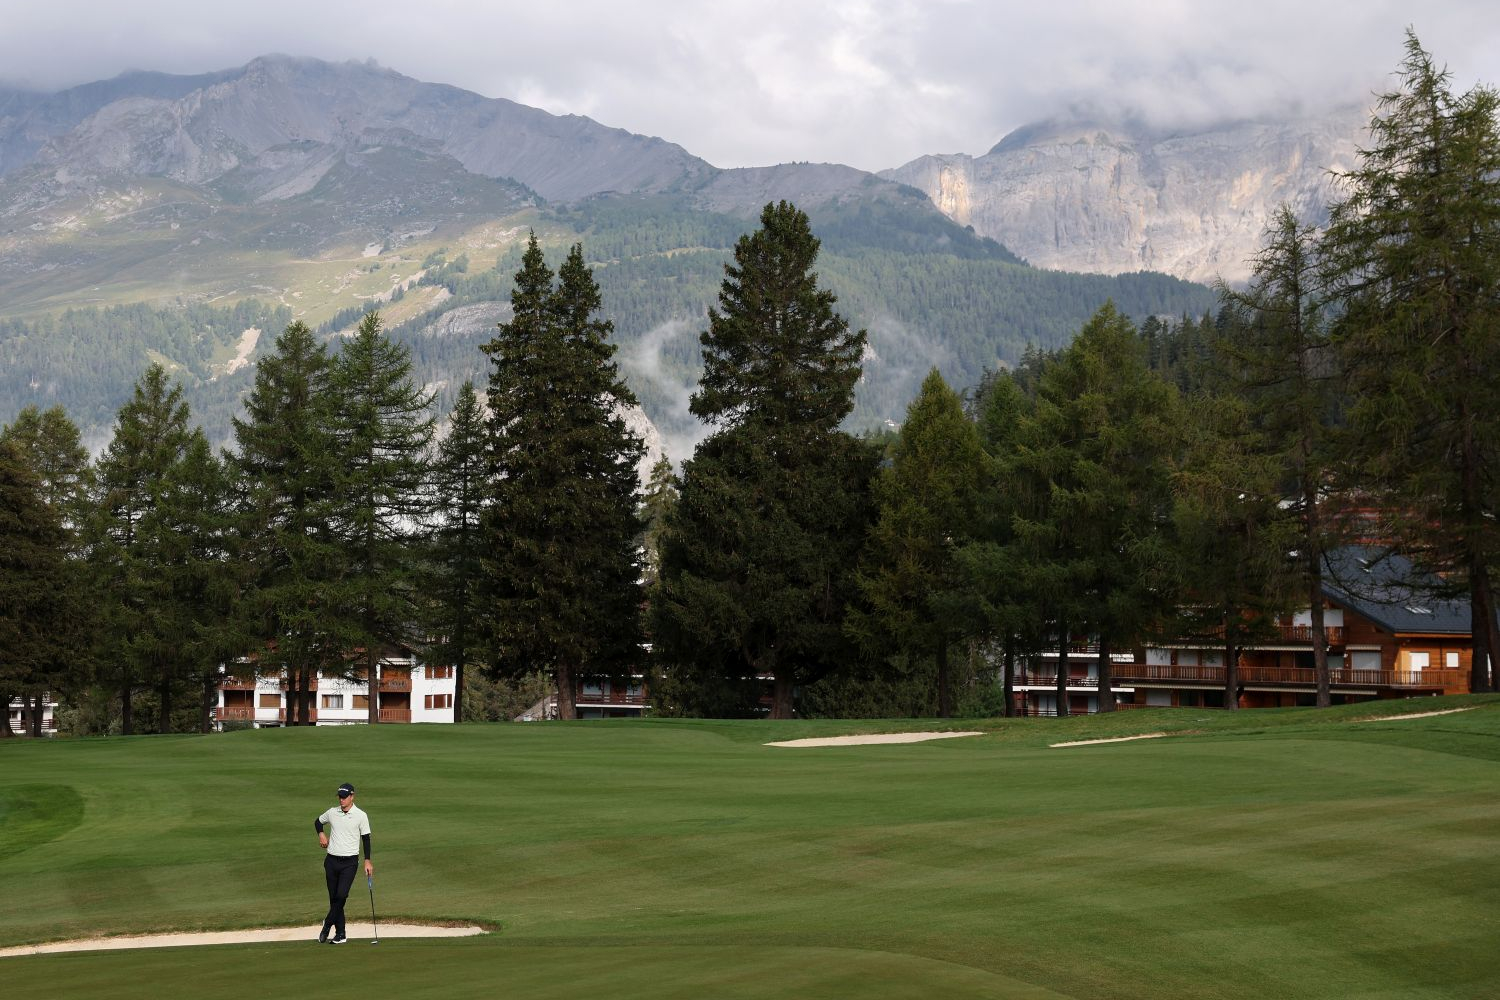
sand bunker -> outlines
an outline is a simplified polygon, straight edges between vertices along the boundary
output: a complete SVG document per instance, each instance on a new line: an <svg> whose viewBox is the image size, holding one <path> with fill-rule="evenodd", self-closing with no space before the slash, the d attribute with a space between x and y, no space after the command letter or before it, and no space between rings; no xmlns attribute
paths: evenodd
<svg viewBox="0 0 1500 1000"><path fill-rule="evenodd" d="M1419 713L1368 717L1355 720L1363 723L1425 718L1459 713L1472 710L1473 706Z"/></svg>
<svg viewBox="0 0 1500 1000"><path fill-rule="evenodd" d="M303 942L316 946L320 924L301 927L255 929L218 932L160 934L98 938L30 945L0 949L0 958L28 955L89 951L274 942ZM379 927L379 938L416 938L472 936L487 933L483 928L476 926L440 926L382 923ZM375 937L372 925L350 922L347 926L348 944L342 947L367 946Z"/></svg>
<svg viewBox="0 0 1500 1000"><path fill-rule="evenodd" d="M785 747L817 747L912 743L932 740L983 735L980 731L965 731L963 732L927 732L859 735L823 738L811 738L767 743L766 746Z"/></svg>
<svg viewBox="0 0 1500 1000"><path fill-rule="evenodd" d="M1172 735L1164 732L1152 733L1120 737L1088 740L1063 742L1051 744L1051 748L1080 746L1115 743L1138 740L1161 738Z"/></svg>

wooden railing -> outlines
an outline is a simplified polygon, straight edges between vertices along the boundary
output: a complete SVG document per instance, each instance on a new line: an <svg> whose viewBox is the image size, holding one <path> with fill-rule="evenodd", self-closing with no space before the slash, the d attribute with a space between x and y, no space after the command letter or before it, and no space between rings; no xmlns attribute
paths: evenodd
<svg viewBox="0 0 1500 1000"><path fill-rule="evenodd" d="M593 705L598 704L643 706L648 704L648 698L645 692L632 693L613 691L607 694L581 691L577 694L576 703Z"/></svg>
<svg viewBox="0 0 1500 1000"><path fill-rule="evenodd" d="M220 721L237 721L254 720L256 709L252 706L229 706L219 707L214 710L214 717Z"/></svg>
<svg viewBox="0 0 1500 1000"><path fill-rule="evenodd" d="M1019 685L1041 686L1056 687L1058 676L1055 671L1049 673L1045 672L1027 671L1017 674L1015 683ZM1093 688L1098 686L1098 678L1082 674L1070 674L1067 683L1068 687L1086 687ZM1119 665L1114 665L1112 669L1112 676L1118 679L1119 673Z"/></svg>
<svg viewBox="0 0 1500 1000"><path fill-rule="evenodd" d="M1450 689L1464 686L1464 671L1449 669L1431 669L1420 671L1378 670L1340 668L1329 670L1330 683L1335 686L1386 687L1431 689L1436 688ZM1221 685L1225 683L1225 670L1224 666L1147 664L1116 664L1113 672L1115 680L1124 683L1132 681L1175 681ZM1243 665L1237 671L1237 683L1249 685L1262 684L1316 686L1316 671L1310 668L1274 667Z"/></svg>
<svg viewBox="0 0 1500 1000"><path fill-rule="evenodd" d="M410 709L404 708L382 708L378 711L380 723L410 723L411 719L411 713Z"/></svg>
<svg viewBox="0 0 1500 1000"><path fill-rule="evenodd" d="M395 674L382 673L379 679L379 690L384 691L406 692L412 690L412 681L409 673Z"/></svg>

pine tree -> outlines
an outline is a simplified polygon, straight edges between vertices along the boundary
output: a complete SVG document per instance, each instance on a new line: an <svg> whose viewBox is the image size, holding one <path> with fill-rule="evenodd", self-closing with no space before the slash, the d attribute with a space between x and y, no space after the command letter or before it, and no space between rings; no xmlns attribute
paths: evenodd
<svg viewBox="0 0 1500 1000"><path fill-rule="evenodd" d="M32 735L40 735L43 692L56 689L58 666L79 652L81 605L76 599L76 567L68 565L69 540L55 509L45 498L44 485L31 468L27 456L18 441L0 435L0 699L7 711L0 737L12 736L8 713L12 695L21 696L30 710Z"/></svg>
<svg viewBox="0 0 1500 1000"><path fill-rule="evenodd" d="M183 531L191 529L174 485L194 434L188 427L189 413L179 384L169 384L165 369L153 364L137 384L131 399L120 410L112 440L98 463L94 518L90 527L89 554L106 612L100 663L120 695L123 733L134 732L132 697L138 685L154 684L159 695L159 732L169 732L173 698L191 661L192 606L180 591L185 564Z"/></svg>
<svg viewBox="0 0 1500 1000"><path fill-rule="evenodd" d="M876 478L873 490L879 513L858 583L869 610L851 614L850 627L857 633L888 633L908 664L930 655L936 663L938 713L946 719L954 712L947 651L955 641L976 637L981 617L977 594L968 581L956 553L975 536L979 528L981 496L989 476L989 465L976 427L966 416L960 399L934 368L908 410L889 463Z"/></svg>
<svg viewBox="0 0 1500 1000"><path fill-rule="evenodd" d="M638 471L643 444L627 427L622 412L636 402L614 364L610 321L597 318L600 292L576 244L560 270L556 287L533 233L515 281L512 319L485 348L493 363L489 386L492 504L485 512L488 666L493 675L518 677L542 668L557 677L560 717L575 718L575 681L587 674L625 677L640 660Z"/></svg>
<svg viewBox="0 0 1500 1000"><path fill-rule="evenodd" d="M416 531L427 519L426 452L432 437L431 396L412 384L410 350L384 336L378 313L370 312L362 320L355 335L345 343L331 364L330 383L334 404L331 427L337 460L337 536L344 548L344 611L352 620L342 631L356 639L349 652L363 648L363 674L369 685L368 721L379 723L378 659L383 646L411 647L418 618Z"/></svg>
<svg viewBox="0 0 1500 1000"><path fill-rule="evenodd" d="M476 622L479 611L478 589L481 585L483 539L480 527L489 489L484 417L472 382L463 383L450 416L448 434L440 443L433 471L434 522L430 552L431 594L429 629L435 639L428 653L430 661L455 666L454 719L462 722L466 668L480 649Z"/></svg>
<svg viewBox="0 0 1500 1000"><path fill-rule="evenodd" d="M795 685L813 681L853 655L841 628L845 609L856 593L852 573L874 510L868 494L876 453L837 428L849 411L867 337L834 312L835 296L819 287L814 267L819 247L804 213L783 202L764 208L760 229L740 239L703 335L704 370L690 409L717 429L684 466L681 493L663 545L662 581L654 608L653 640L672 670L702 669L743 682L769 676L773 681L772 717L791 717Z"/></svg>
<svg viewBox="0 0 1500 1000"><path fill-rule="evenodd" d="M334 417L329 358L303 322L293 322L278 336L273 354L258 362L255 384L245 400L245 419L234 419L237 450L232 460L239 485L238 546L245 579L241 608L244 634L254 641L248 650L258 670L279 664L287 680L287 724L312 724L312 686L318 669L341 667L359 638L349 630L341 586L346 549L339 531L337 499L338 457L332 430Z"/></svg>
<svg viewBox="0 0 1500 1000"><path fill-rule="evenodd" d="M1253 522L1267 532L1269 515L1292 517L1300 529L1290 548L1298 553L1303 592L1310 607L1318 707L1327 707L1332 703L1322 585L1324 555L1338 543L1338 531L1324 508L1324 495L1333 485L1343 449L1337 433L1339 368L1319 291L1317 235L1313 229L1298 222L1290 207L1282 206L1268 225L1264 248L1255 260L1250 286L1242 291L1220 286L1228 327L1213 341L1224 391L1244 400L1251 410L1240 445L1250 450L1220 469L1231 477L1224 484L1232 495L1264 501L1263 486L1234 486L1235 475L1255 474L1257 461L1264 456L1286 484L1285 506L1278 511L1260 512L1242 523L1247 531ZM1224 431L1209 438L1224 441ZM1274 540L1285 532L1269 532Z"/></svg>
<svg viewBox="0 0 1500 1000"><path fill-rule="evenodd" d="M1489 660L1498 654L1492 572L1500 547L1500 497L1493 485L1500 440L1500 304L1500 128L1496 119L1500 93L1485 85L1454 95L1449 79L1409 30L1398 88L1382 96L1371 122L1372 148L1362 151L1360 166L1343 177L1349 196L1334 206L1323 244L1325 278L1343 312L1337 336L1348 373L1352 451L1375 489L1389 535L1430 568L1449 573L1467 585L1474 623L1473 691L1490 691Z"/></svg>

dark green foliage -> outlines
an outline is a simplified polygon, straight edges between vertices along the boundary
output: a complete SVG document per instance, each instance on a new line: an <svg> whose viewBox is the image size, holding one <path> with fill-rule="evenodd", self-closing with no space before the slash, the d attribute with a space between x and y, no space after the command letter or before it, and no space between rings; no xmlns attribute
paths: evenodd
<svg viewBox="0 0 1500 1000"><path fill-rule="evenodd" d="M347 610L355 621L353 649L362 649L364 676L374 681L379 654L392 647L410 647L420 638L414 632L417 622L416 532L427 518L426 451L432 436L431 397L412 383L409 351L383 334L377 312L365 315L355 335L347 341L332 362L329 384L334 400L331 428L336 470L337 535L343 547L344 576L341 582L349 603ZM379 722L377 696L368 699L370 722Z"/></svg>
<svg viewBox="0 0 1500 1000"><path fill-rule="evenodd" d="M1240 292L1222 286L1222 327L1213 342L1220 395L1200 401L1204 446L1210 450L1189 466L1213 470L1222 498L1213 501L1198 487L1196 505L1222 524L1232 543L1202 552L1213 561L1231 555L1244 566L1238 580L1222 576L1221 594L1245 587L1257 591L1230 600L1252 618L1285 605L1285 573L1292 568L1279 552L1296 551L1302 595L1311 609L1319 708L1331 704L1322 587L1324 554L1340 543L1340 534L1323 498L1336 483L1345 450L1338 430L1341 374L1321 296L1316 235L1284 205L1272 218L1248 288ZM1242 639L1227 625L1226 640ZM1237 400L1249 409L1236 414ZM1254 550L1270 544L1272 552Z"/></svg>
<svg viewBox="0 0 1500 1000"><path fill-rule="evenodd" d="M225 358L247 328L268 331L284 327L292 318L288 308L247 300L225 309L196 304L161 309L144 303L100 309L70 309L55 316L0 321L0 418L29 406L62 406L91 439L105 435L118 408L131 396L132 386L146 364L154 359L169 359L184 390L184 396L214 441L223 439L251 375L247 370L214 378L213 361Z"/></svg>
<svg viewBox="0 0 1500 1000"><path fill-rule="evenodd" d="M653 604L653 639L669 672L695 672L710 679L702 689L736 694L765 677L773 682L772 716L791 717L794 686L817 679L851 658L850 644L841 633L845 609L855 593L853 567L873 513L869 490L876 455L872 449L836 428L850 410L866 337L834 311L835 296L819 287L813 267L819 249L805 214L785 202L764 208L761 228L738 242L733 263L725 265L718 307L709 313L709 328L701 336L705 368L691 410L717 429L684 467L680 494L663 542L661 580Z"/></svg>
<svg viewBox="0 0 1500 1000"><path fill-rule="evenodd" d="M956 553L972 540L979 525L984 492L991 480L991 468L975 425L966 416L960 399L934 368L910 409L892 448L891 459L874 481L874 495L878 513L859 576L860 591L868 607L852 611L847 625L854 637L879 650L883 639L891 639L902 662L913 667L929 657L935 662L937 714L947 718L955 709L949 677L949 647L959 640L982 636L985 627L977 598Z"/></svg>
<svg viewBox="0 0 1500 1000"><path fill-rule="evenodd" d="M101 681L120 695L122 730L128 736L135 727L132 698L137 686L153 686L157 697L157 731L170 731L175 697L189 677L201 678L216 666L223 649L216 636L226 594L215 582L224 565L222 546L226 486L201 431L189 429L189 412L179 385L169 383L164 369L153 364L137 384L133 399L121 409L112 441L97 465L93 515L87 527L89 560L103 611L98 659Z"/></svg>
<svg viewBox="0 0 1500 1000"><path fill-rule="evenodd" d="M1485 660L1497 650L1491 576L1500 553L1500 498L1495 473L1500 456L1500 262L1500 93L1485 85L1454 95L1448 78L1409 30L1397 89L1381 97L1371 124L1372 146L1344 179L1349 197L1333 207L1324 242L1324 276L1344 314L1337 334L1348 371L1353 445L1367 486L1378 491L1387 533L1431 566L1467 584L1475 621L1492 627L1475 629L1473 691L1490 690Z"/></svg>
<svg viewBox="0 0 1500 1000"><path fill-rule="evenodd" d="M448 432L441 442L431 472L432 513L428 594L428 630L433 639L427 654L431 662L455 666L454 718L464 720L468 664L473 663L480 649L478 589L481 585L483 537L481 533L482 516L489 492L487 441L484 417L472 382L464 382L450 416Z"/></svg>
<svg viewBox="0 0 1500 1000"><path fill-rule="evenodd" d="M543 669L557 676L562 718L573 718L573 680L585 674L626 675L640 660L639 567L635 545L639 535L637 465L644 450L640 440L625 425L622 410L636 402L613 364L609 321L596 318L601 297L577 245L559 271L557 286L533 235L512 292L512 318L484 348L492 363L488 390L491 497L483 516L485 601L482 623L489 652L487 667L496 675L513 677Z"/></svg>
<svg viewBox="0 0 1500 1000"><path fill-rule="evenodd" d="M0 702L6 706L6 719L0 729L0 737L10 736L9 707L12 697L20 697L33 706L33 734L40 729L40 705L43 693L67 684L69 660L83 652L85 608L80 599L78 568L69 561L70 540L57 511L45 498L43 483L33 470L20 442L0 436Z"/></svg>
<svg viewBox="0 0 1500 1000"><path fill-rule="evenodd" d="M259 362L253 390L245 399L246 418L233 421L238 448L232 459L239 486L240 551L247 578L239 607L245 634L256 643L250 657L262 671L279 665L288 677L288 724L310 721L312 677L318 668L340 669L358 639L344 612L348 607L342 590L344 539L339 532L338 457L332 436L335 398L330 386L330 359L304 323L290 324L276 340L274 352Z"/></svg>

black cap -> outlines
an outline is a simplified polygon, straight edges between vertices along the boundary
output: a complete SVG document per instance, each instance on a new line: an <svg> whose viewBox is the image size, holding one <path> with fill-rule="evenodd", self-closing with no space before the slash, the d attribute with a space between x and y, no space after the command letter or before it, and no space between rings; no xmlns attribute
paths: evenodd
<svg viewBox="0 0 1500 1000"><path fill-rule="evenodd" d="M338 787L337 794L340 799L354 794L355 790L352 784L345 782Z"/></svg>

